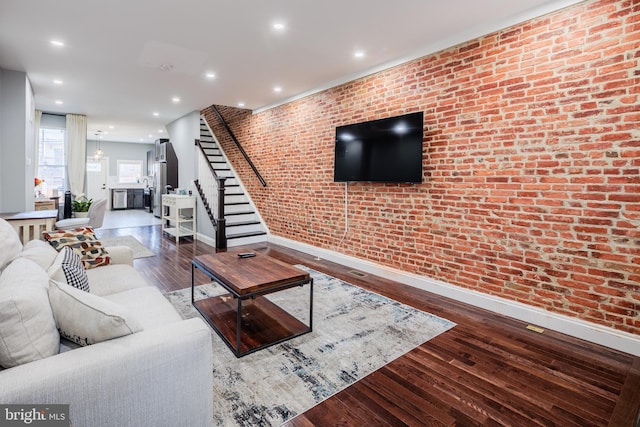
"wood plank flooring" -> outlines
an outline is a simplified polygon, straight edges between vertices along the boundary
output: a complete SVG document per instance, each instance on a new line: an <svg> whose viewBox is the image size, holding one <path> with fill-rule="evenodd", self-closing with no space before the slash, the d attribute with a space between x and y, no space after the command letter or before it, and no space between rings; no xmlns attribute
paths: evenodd
<svg viewBox="0 0 640 427"><path fill-rule="evenodd" d="M636 357L548 330L541 334L526 329L525 323L378 277L354 275L349 268L280 246L271 244L257 244L241 248L248 251L254 250L293 264L299 263L457 323L456 327L420 346L287 423L288 427L327 426L595 426L635 427L640 403L640 360ZM98 236L133 235L158 255L134 261L135 266L150 282L164 292L190 286L190 261L194 256L216 252L209 245L184 239L177 248L174 239L162 236L159 226L98 230Z"/></svg>

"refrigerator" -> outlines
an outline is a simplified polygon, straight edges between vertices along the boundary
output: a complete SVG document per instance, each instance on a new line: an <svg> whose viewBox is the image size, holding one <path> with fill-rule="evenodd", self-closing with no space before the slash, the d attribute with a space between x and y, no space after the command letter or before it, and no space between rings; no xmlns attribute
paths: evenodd
<svg viewBox="0 0 640 427"><path fill-rule="evenodd" d="M154 192L153 193L153 214L157 217L161 217L161 210L162 206L161 202L163 194L167 194L167 185L174 189L178 187L178 159L171 143L168 139L160 139L156 141L156 159L152 166Z"/></svg>

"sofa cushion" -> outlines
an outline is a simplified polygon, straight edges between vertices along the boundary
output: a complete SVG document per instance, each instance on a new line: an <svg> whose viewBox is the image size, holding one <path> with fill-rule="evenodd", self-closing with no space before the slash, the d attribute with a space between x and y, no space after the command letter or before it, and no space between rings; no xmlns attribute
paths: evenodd
<svg viewBox="0 0 640 427"><path fill-rule="evenodd" d="M18 234L11 224L5 220L0 218L0 271L6 267L14 257L15 257L22 251L22 244Z"/></svg>
<svg viewBox="0 0 640 427"><path fill-rule="evenodd" d="M63 247L50 267L47 271L50 278L59 282L65 283L81 290L88 292L90 291L89 281L86 271L78 254L68 247Z"/></svg>
<svg viewBox="0 0 640 427"><path fill-rule="evenodd" d="M61 336L80 345L88 345L141 331L143 328L135 316L128 310L121 306L96 295L82 291L69 285L53 280L49 280L49 299L57 327Z"/></svg>
<svg viewBox="0 0 640 427"><path fill-rule="evenodd" d="M25 244L22 250L16 258L19 257L29 259L35 262L45 271L49 268L57 257L58 253L51 245L44 241L37 239L31 240Z"/></svg>
<svg viewBox="0 0 640 427"><path fill-rule="evenodd" d="M46 231L42 234L48 242L59 252L63 246L70 246L81 258L84 265L85 269L89 269L110 264L110 258L102 243L96 237L93 231L90 227L84 227L71 230L64 230Z"/></svg>
<svg viewBox="0 0 640 427"><path fill-rule="evenodd" d="M136 313L145 330L151 329L182 320L182 318L173 306L158 289L152 286L145 286L145 287L133 289L103 297Z"/></svg>
<svg viewBox="0 0 640 427"><path fill-rule="evenodd" d="M141 274L132 267L126 264L110 264L110 265L86 271L89 281L91 289L91 293L101 296L117 293L131 289L150 286Z"/></svg>
<svg viewBox="0 0 640 427"><path fill-rule="evenodd" d="M56 327L47 292L48 280L47 274L32 261L28 259L18 258L8 265L0 276L0 365L7 368L30 362L51 356L58 353L60 337Z"/></svg>

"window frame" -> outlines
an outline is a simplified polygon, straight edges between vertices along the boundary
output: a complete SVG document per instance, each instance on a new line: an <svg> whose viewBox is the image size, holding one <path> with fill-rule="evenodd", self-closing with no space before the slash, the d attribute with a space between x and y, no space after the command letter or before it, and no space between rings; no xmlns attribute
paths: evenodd
<svg viewBox="0 0 640 427"><path fill-rule="evenodd" d="M57 126L41 125L38 130L39 141L38 148L38 163L36 166L36 177L45 181L35 189L37 197L41 194L46 197L55 197L54 191L57 191L58 195L66 189L68 184L67 167L67 155L66 128L62 128ZM59 169L59 173L55 174L45 173L45 169ZM54 138L46 136L53 133L61 134L62 138ZM62 153L52 153L53 151L62 149ZM62 163L55 162L57 159L61 159ZM58 181L59 185L53 186Z"/></svg>
<svg viewBox="0 0 640 427"><path fill-rule="evenodd" d="M117 160L116 180L119 185L134 184L139 184L143 178L143 168L144 164L143 160ZM121 174L121 166L123 167L128 166L126 165L139 167L139 174L127 174L127 179L123 179L123 177Z"/></svg>

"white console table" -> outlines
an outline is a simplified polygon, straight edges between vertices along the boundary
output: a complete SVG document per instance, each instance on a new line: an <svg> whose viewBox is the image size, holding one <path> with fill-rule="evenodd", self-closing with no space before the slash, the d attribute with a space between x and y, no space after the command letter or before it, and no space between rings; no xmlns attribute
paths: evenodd
<svg viewBox="0 0 640 427"><path fill-rule="evenodd" d="M194 244L196 240L196 200L195 196L168 194L162 195L162 231L175 237L177 246L181 237L192 237Z"/></svg>
<svg viewBox="0 0 640 427"><path fill-rule="evenodd" d="M51 210L31 211L15 213L6 213L0 214L0 217L9 222L14 228L18 234L22 243L25 244L29 241L36 239L43 239L42 232L54 230L58 215L58 210L55 209Z"/></svg>

